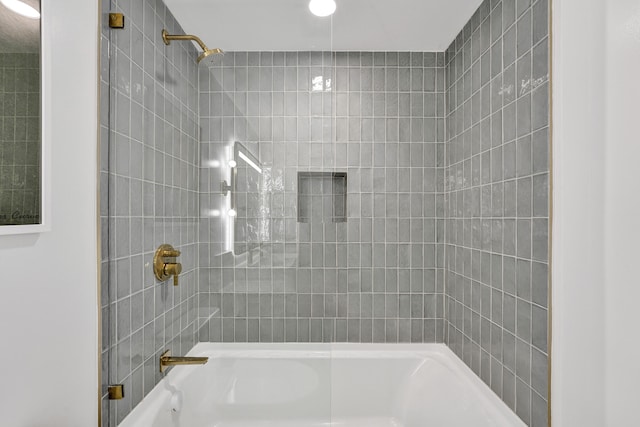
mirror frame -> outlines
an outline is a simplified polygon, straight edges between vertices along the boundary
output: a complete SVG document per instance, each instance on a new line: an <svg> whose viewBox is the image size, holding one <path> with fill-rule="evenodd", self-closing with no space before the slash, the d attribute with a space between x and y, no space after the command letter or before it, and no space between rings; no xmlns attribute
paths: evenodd
<svg viewBox="0 0 640 427"><path fill-rule="evenodd" d="M43 0L40 6L40 85L41 83L40 94L41 103L40 108L41 116L40 120L41 148L40 158L41 162L40 179L41 202L40 211L41 220L39 224L19 225L6 225L0 226L0 236L39 233L51 231L51 143L49 139L51 124L49 116L50 108L49 102L51 89L51 61L50 54L51 50L50 41L53 35L49 27L47 8L48 2Z"/></svg>

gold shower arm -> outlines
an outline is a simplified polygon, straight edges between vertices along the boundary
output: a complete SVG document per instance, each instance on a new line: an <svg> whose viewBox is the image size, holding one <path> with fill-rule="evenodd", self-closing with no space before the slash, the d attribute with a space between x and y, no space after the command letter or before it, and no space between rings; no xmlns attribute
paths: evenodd
<svg viewBox="0 0 640 427"><path fill-rule="evenodd" d="M199 37L191 35L169 35L167 31L164 28L162 31L162 37L165 44L169 45L171 40L186 41L194 41L199 44L203 51L207 51L208 49L207 47Z"/></svg>
<svg viewBox="0 0 640 427"><path fill-rule="evenodd" d="M199 37L192 35L169 35L165 28L162 31L162 37L165 44L169 45L172 40L181 41L194 41L199 44L203 52L198 56L197 61L199 63L204 59L211 55L223 54L224 52L220 49L217 48L213 49L209 49Z"/></svg>

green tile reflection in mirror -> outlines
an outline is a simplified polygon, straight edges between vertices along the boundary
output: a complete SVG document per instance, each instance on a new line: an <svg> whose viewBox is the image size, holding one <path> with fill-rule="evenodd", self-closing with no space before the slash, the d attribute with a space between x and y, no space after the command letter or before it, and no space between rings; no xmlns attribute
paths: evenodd
<svg viewBox="0 0 640 427"><path fill-rule="evenodd" d="M0 36L0 225L28 225L41 223L41 143L40 60L40 26L38 2L25 2L38 16L30 17L8 8L3 2L0 7Z"/></svg>

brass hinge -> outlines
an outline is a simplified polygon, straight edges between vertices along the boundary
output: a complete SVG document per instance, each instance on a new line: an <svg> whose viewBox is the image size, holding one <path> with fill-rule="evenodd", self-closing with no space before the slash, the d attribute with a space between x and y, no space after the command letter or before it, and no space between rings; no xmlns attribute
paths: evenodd
<svg viewBox="0 0 640 427"><path fill-rule="evenodd" d="M124 27L124 22L125 18L123 14L121 13L109 13L109 27L115 29L123 29Z"/></svg>
<svg viewBox="0 0 640 427"><path fill-rule="evenodd" d="M114 385L110 385L108 388L108 394L109 400L120 400L124 398L124 385L122 384L116 384Z"/></svg>

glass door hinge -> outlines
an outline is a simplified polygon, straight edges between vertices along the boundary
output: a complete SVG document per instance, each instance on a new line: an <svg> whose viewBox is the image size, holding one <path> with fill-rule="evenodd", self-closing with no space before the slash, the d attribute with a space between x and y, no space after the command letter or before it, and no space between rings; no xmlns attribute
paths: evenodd
<svg viewBox="0 0 640 427"><path fill-rule="evenodd" d="M124 385L122 384L116 384L114 385L110 385L108 388L108 394L109 400L120 400L124 398Z"/></svg>

